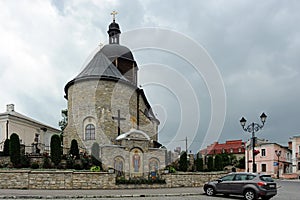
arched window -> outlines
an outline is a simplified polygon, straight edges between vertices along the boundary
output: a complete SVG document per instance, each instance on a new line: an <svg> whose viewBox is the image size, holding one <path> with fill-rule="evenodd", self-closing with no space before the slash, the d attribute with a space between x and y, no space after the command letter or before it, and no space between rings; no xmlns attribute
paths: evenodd
<svg viewBox="0 0 300 200"><path fill-rule="evenodd" d="M85 139L88 140L94 140L95 138L95 126L92 124L88 124L85 129Z"/></svg>

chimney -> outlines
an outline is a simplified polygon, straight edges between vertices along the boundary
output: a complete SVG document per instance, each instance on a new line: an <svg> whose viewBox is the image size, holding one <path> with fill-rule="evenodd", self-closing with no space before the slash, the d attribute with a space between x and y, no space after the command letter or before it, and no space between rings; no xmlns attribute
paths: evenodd
<svg viewBox="0 0 300 200"><path fill-rule="evenodd" d="M7 107L7 112L13 112L14 110L14 104L8 104Z"/></svg>
<svg viewBox="0 0 300 200"><path fill-rule="evenodd" d="M292 141L289 141L288 143L288 147L291 151L292 149Z"/></svg>

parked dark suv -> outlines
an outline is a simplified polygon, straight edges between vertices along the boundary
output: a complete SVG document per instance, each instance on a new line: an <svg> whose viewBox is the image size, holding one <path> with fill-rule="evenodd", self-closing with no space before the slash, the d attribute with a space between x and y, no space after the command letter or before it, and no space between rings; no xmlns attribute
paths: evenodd
<svg viewBox="0 0 300 200"><path fill-rule="evenodd" d="M268 200L277 194L277 188L276 184L273 180L270 175L264 175L253 173L231 173L224 176L217 180L205 183L204 188L206 195L211 196L219 193L227 195L234 194L239 195L243 195L246 200L254 200L260 197L264 200Z"/></svg>

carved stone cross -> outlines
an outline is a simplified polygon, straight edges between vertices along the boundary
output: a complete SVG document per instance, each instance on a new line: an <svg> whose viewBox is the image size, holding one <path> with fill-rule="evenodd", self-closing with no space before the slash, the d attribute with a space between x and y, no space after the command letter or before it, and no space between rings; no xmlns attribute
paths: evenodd
<svg viewBox="0 0 300 200"><path fill-rule="evenodd" d="M126 118L122 118L120 115L120 110L118 110L118 116L116 117L113 116L112 118L113 120L117 120L118 124L118 137L120 134L120 121L122 120L126 120Z"/></svg>

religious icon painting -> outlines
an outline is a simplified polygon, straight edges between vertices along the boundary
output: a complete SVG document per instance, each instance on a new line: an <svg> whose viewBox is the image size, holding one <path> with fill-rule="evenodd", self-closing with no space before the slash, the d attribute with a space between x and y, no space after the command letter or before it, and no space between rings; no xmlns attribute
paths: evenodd
<svg viewBox="0 0 300 200"><path fill-rule="evenodd" d="M117 156L116 158L115 156L114 163L114 167L116 172L118 176L122 176L123 175L124 167L124 160L121 156Z"/></svg>
<svg viewBox="0 0 300 200"><path fill-rule="evenodd" d="M159 168L159 160L155 158L151 158L149 161L149 172L157 171Z"/></svg>
<svg viewBox="0 0 300 200"><path fill-rule="evenodd" d="M137 176L142 175L143 171L143 153L139 148L135 148L131 150L130 155L131 160L130 171L134 176Z"/></svg>

